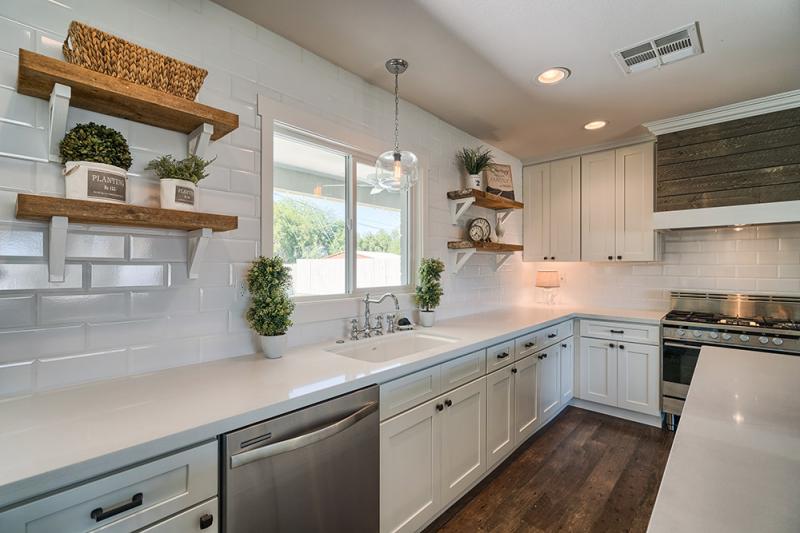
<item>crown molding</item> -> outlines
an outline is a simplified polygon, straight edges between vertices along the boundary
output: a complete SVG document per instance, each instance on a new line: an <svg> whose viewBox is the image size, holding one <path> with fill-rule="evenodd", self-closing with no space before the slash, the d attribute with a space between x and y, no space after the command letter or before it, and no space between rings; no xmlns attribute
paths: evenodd
<svg viewBox="0 0 800 533"><path fill-rule="evenodd" d="M670 118L648 122L642 125L656 136L674 132L759 115L793 108L800 107L800 90L795 90L764 97Z"/></svg>
<svg viewBox="0 0 800 533"><path fill-rule="evenodd" d="M585 146L553 153L546 156L527 159L522 161L522 165L526 166L578 156L606 150L630 146L636 144L656 140L653 134L644 134L634 137L630 137L609 142Z"/></svg>

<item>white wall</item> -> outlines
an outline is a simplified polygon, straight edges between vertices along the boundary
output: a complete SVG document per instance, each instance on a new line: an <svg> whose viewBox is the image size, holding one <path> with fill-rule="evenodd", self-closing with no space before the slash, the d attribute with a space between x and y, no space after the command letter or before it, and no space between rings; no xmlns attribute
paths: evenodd
<svg viewBox="0 0 800 533"><path fill-rule="evenodd" d="M662 263L535 263L536 268L558 270L565 276L558 294L558 302L564 304L588 304L618 307L649 308L662 308L668 304L670 289L704 290L724 292L750 292L800 295L800 223L752 227L682 230L664 233L664 253ZM536 300L543 296L537 293Z"/></svg>
<svg viewBox="0 0 800 533"><path fill-rule="evenodd" d="M27 393L91 380L119 377L255 351L254 341L242 317L247 302L236 289L247 262L257 255L259 243L260 128L255 106L258 92L291 105L313 110L346 126L382 139L389 145L392 132L392 96L282 38L206 0L143 1L103 0L18 0L0 2L0 358L0 396ZM240 128L212 146L212 155L218 156L211 176L201 184L201 209L240 216L238 231L214 236L198 281L186 279L186 235L180 232L70 225L66 284L48 284L46 224L17 221L13 214L17 192L64 195L60 166L46 161L44 126L47 120L47 102L16 94L17 50L22 47L57 57L69 23L74 18L210 70L198 101L240 114ZM449 225L445 192L461 186L453 155L461 146L478 144L476 140L413 105L401 104L401 141L405 147L431 154L423 164L429 203L424 254L445 259L451 271L452 260L446 250L446 240L459 237L462 229ZM490 257L477 257L457 276L446 273L442 316L473 312L519 298L532 269L517 256L496 274L489 267ZM135 161L130 173L133 203L157 206L157 181L142 171L149 160L163 153L185 155L185 135L71 108L68 125L93 120L119 129L130 142ZM294 345L344 334L346 320L326 320L332 310L360 313L358 303L341 301L301 306L289 338ZM521 243L521 216L515 213L508 223L507 241ZM519 195L520 161L497 151L498 160L512 165ZM404 308L411 309L410 298L403 298Z"/></svg>

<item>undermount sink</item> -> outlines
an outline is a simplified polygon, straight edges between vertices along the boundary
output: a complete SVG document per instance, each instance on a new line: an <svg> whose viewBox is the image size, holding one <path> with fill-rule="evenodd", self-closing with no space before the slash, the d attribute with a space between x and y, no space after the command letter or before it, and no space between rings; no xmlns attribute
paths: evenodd
<svg viewBox="0 0 800 533"><path fill-rule="evenodd" d="M412 331L390 334L370 339L349 341L342 345L330 347L326 351L354 359L370 362L383 362L418 353L449 344L456 343L458 339Z"/></svg>

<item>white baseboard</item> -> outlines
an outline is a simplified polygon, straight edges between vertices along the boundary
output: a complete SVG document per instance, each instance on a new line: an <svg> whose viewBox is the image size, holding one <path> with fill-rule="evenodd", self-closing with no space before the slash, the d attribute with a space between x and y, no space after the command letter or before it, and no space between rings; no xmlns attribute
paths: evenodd
<svg viewBox="0 0 800 533"><path fill-rule="evenodd" d="M640 423L656 427L662 427L662 421L661 416L649 415L628 410L575 398L570 401L570 405L595 412Z"/></svg>

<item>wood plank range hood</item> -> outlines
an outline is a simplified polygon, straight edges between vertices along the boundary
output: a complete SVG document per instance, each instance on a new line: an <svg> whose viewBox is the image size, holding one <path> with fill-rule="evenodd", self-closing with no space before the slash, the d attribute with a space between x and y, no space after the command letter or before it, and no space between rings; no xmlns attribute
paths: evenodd
<svg viewBox="0 0 800 533"><path fill-rule="evenodd" d="M800 90L767 97L682 116L644 124L657 138L654 229L669 229L779 223L800 221Z"/></svg>

